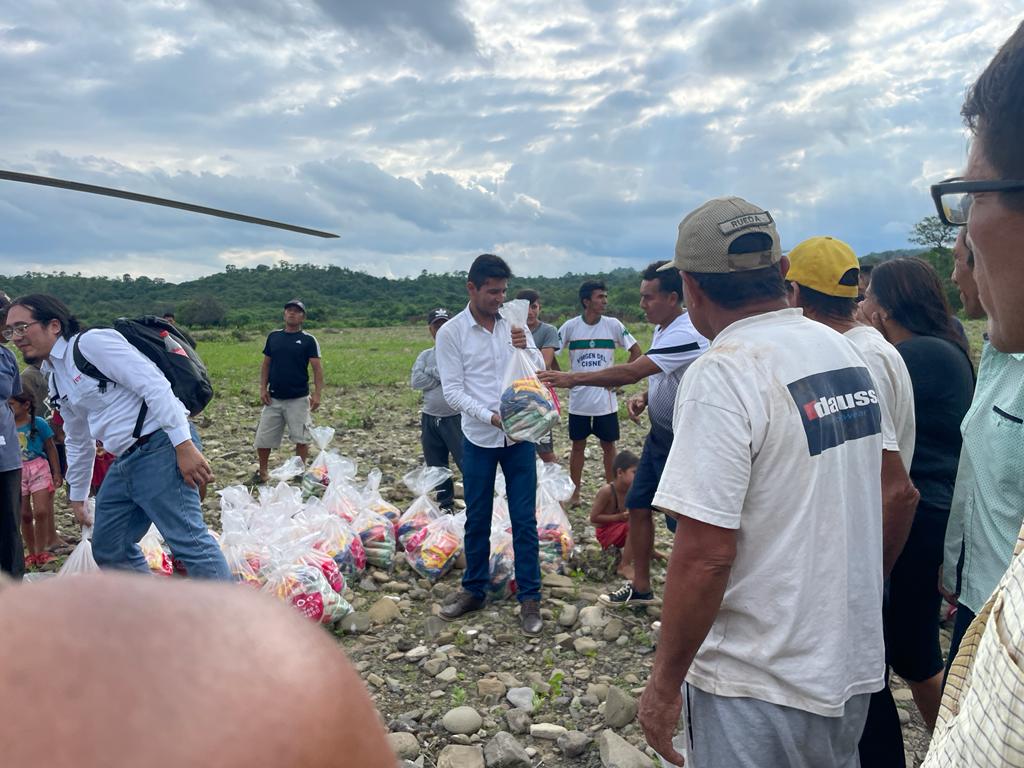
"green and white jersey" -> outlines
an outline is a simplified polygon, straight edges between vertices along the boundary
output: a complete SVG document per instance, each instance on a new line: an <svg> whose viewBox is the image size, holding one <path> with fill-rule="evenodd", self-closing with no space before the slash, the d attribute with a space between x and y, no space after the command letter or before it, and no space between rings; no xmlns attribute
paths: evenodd
<svg viewBox="0 0 1024 768"><path fill-rule="evenodd" d="M559 330L563 349L569 349L570 371L587 372L604 369L614 364L614 354L616 345L627 350L637 343L619 319L603 316L593 325L587 324L581 315L567 320ZM570 389L569 413L586 416L600 416L618 412L618 403L614 391L603 387L580 386Z"/></svg>

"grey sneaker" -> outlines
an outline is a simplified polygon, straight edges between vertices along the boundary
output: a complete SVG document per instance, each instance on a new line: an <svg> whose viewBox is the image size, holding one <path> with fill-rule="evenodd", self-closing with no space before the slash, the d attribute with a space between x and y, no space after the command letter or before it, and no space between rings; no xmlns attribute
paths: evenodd
<svg viewBox="0 0 1024 768"><path fill-rule="evenodd" d="M661 601L651 591L645 592L636 592L631 582L626 582L623 586L613 592L606 594L600 594L599 601L603 604L609 606L637 606L658 605Z"/></svg>

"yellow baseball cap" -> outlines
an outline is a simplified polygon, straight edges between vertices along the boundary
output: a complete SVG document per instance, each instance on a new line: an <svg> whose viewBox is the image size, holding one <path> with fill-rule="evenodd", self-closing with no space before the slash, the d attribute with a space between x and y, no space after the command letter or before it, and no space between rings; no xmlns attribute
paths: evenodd
<svg viewBox="0 0 1024 768"><path fill-rule="evenodd" d="M787 254L791 265L785 279L830 296L848 298L856 298L858 294L859 262L853 250L843 241L827 236L820 236L807 239L796 246Z"/></svg>

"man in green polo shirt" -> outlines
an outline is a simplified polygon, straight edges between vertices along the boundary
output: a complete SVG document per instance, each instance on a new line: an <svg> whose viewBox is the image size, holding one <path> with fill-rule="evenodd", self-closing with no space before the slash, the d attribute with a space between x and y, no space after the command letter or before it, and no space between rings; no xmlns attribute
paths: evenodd
<svg viewBox="0 0 1024 768"><path fill-rule="evenodd" d="M986 335L973 402L961 425L963 443L952 504L946 531L944 562L940 572L941 589L949 602L958 606L947 662L947 673L967 628L990 596L1009 565L1024 515L1024 478L1020 465L1024 434L1024 353L1005 353L993 348ZM985 317L974 278L974 255L963 229L954 248L955 266L952 278L958 286L966 313L972 320Z"/></svg>

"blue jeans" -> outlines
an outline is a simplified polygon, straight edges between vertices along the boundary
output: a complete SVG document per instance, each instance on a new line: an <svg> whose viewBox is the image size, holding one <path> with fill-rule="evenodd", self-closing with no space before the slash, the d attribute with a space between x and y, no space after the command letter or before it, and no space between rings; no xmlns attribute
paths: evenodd
<svg viewBox="0 0 1024 768"><path fill-rule="evenodd" d="M176 558L180 559L191 577L230 580L231 575L224 557L204 522L197 489L186 484L177 466L176 451L163 430L154 433L148 442L112 464L96 498L96 519L92 542L93 555L98 565L104 568L150 572L138 542L154 523ZM200 447L198 435L192 426L192 441Z"/></svg>
<svg viewBox="0 0 1024 768"><path fill-rule="evenodd" d="M466 568L462 580L462 588L479 598L484 598L489 580L490 534L496 469L499 463L504 474L512 527L517 597L520 602L540 599L539 544L536 517L536 451L533 443L525 442L497 448L482 448L465 439L463 447L463 477L467 516L465 531Z"/></svg>

